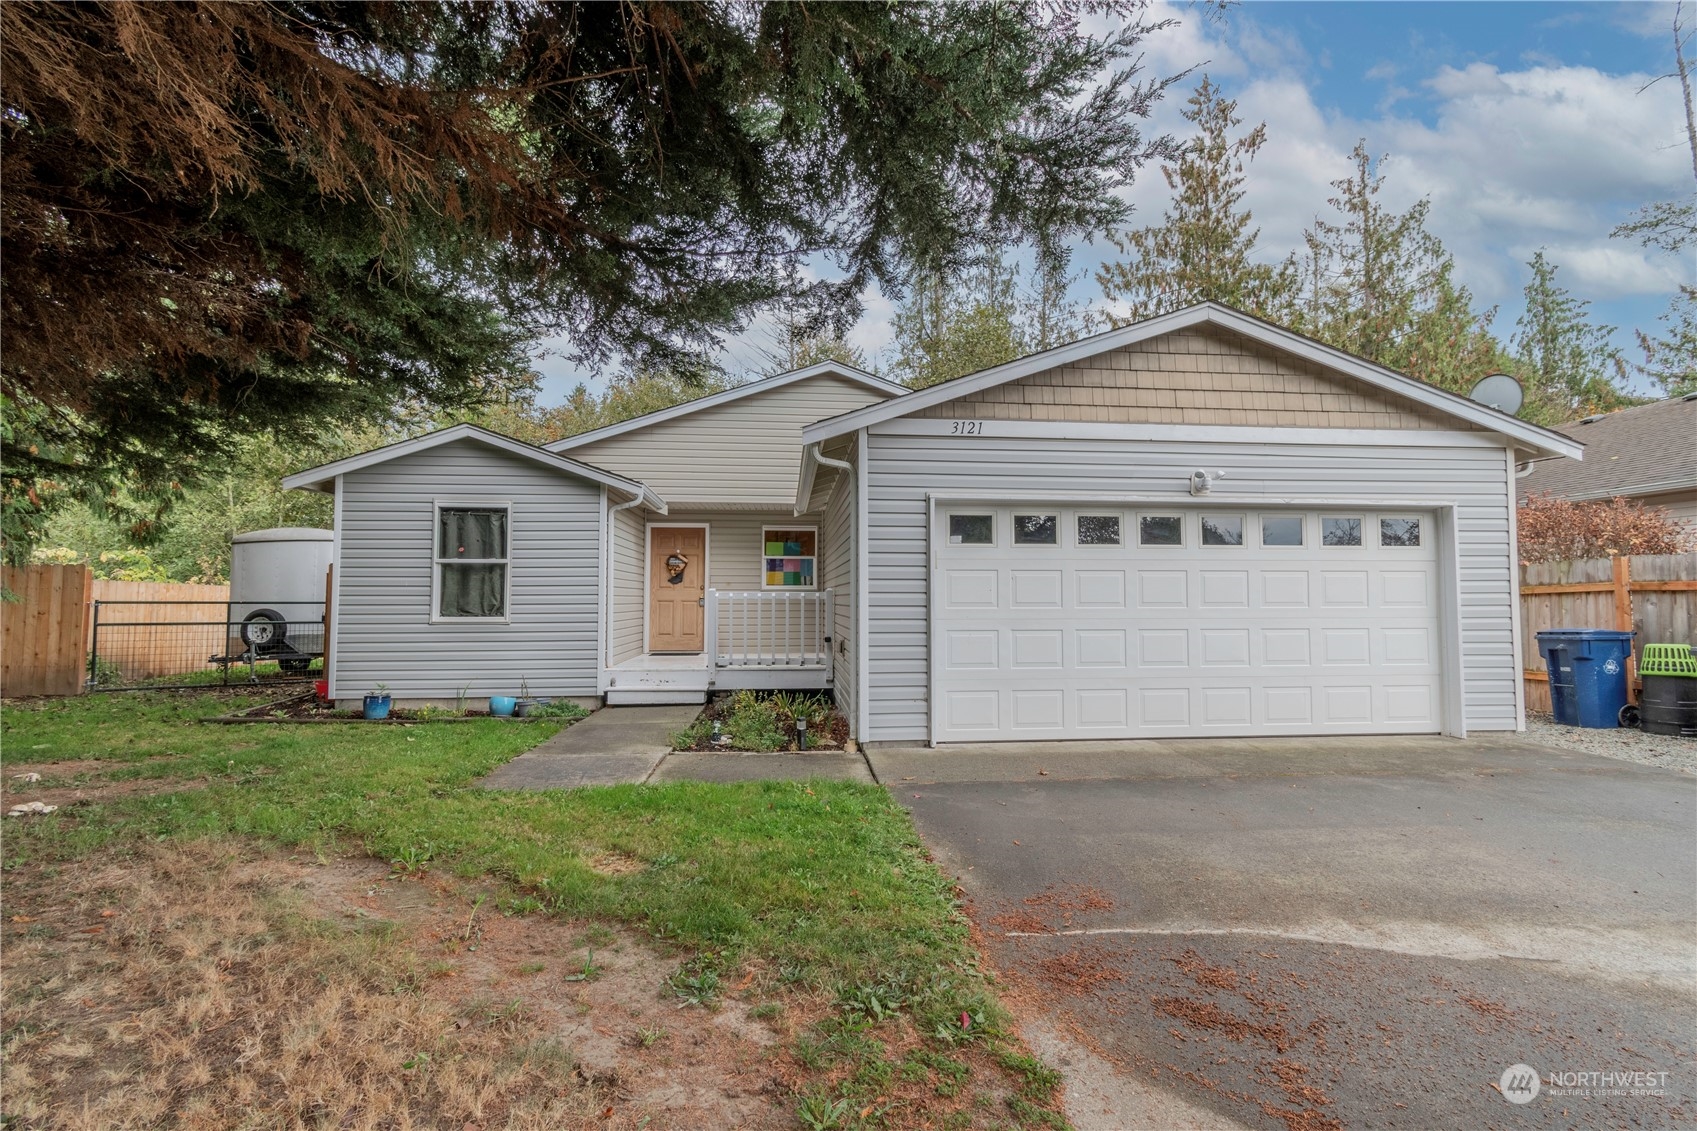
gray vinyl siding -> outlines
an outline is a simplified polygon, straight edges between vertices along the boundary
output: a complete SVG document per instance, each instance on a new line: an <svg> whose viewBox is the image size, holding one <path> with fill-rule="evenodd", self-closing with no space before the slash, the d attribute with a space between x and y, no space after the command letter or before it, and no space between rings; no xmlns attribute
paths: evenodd
<svg viewBox="0 0 1697 1131"><path fill-rule="evenodd" d="M1494 447L1380 447L1360 445L1302 445L888 435L873 431L868 438L866 552L869 556L868 661L869 741L928 741L929 636L927 493L1052 492L1057 497L1096 492L1171 498L1176 505L1192 505L1187 476L1197 467L1227 469L1225 489L1235 496L1330 498L1392 503L1454 501L1456 512L1464 717L1469 730L1515 730L1518 670L1513 638L1516 557L1510 541L1509 494L1504 450Z"/></svg>
<svg viewBox="0 0 1697 1131"><path fill-rule="evenodd" d="M645 558L646 528L645 511L641 508L631 508L614 513L611 526L612 554L610 648L610 664L616 665L644 653L644 606L646 598Z"/></svg>
<svg viewBox="0 0 1697 1131"><path fill-rule="evenodd" d="M803 426L886 399L888 394L834 376L823 375L757 393L613 437L565 450L562 454L646 483L676 511L691 505L710 506L761 504L780 506L793 503L799 475Z"/></svg>
<svg viewBox="0 0 1697 1131"><path fill-rule="evenodd" d="M826 506L823 540L825 582L834 592L834 638L833 685L836 706L853 729L857 717L857 654L854 636L855 614L855 554L854 549L856 492L852 475L835 474L836 481Z"/></svg>
<svg viewBox="0 0 1697 1131"><path fill-rule="evenodd" d="M334 641L335 698L357 697L384 683L396 699L452 699L463 692L471 699L518 692L522 680L538 695L591 696L598 694L601 486L468 440L402 457L342 476L340 560L337 564L338 610ZM431 623L434 501L510 502L510 623Z"/></svg>
<svg viewBox="0 0 1697 1131"><path fill-rule="evenodd" d="M1658 495L1643 496L1641 501L1648 505L1665 508L1674 519L1697 527L1697 489Z"/></svg>

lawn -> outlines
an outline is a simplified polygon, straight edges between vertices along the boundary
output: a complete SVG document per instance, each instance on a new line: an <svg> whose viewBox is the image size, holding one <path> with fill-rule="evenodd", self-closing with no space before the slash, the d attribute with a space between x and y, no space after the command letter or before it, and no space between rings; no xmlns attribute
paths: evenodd
<svg viewBox="0 0 1697 1131"><path fill-rule="evenodd" d="M147 785L7 824L3 866L7 884L87 863L137 858L158 844L247 843L327 856L367 854L403 873L426 871L498 884L500 905L509 915L602 920L637 929L676 957L670 984L655 989L709 1007L734 987L771 1005L825 1003L780 1056L792 1080L798 1120L814 1127L1057 1125L1053 1076L1023 1056L982 975L951 885L928 860L907 816L882 789L839 782L712 784L684 783L528 794L493 794L470 785L476 778L557 731L556 724L489 722L405 726L211 726L195 720L258 703L252 692L105 694L3 707L0 764L9 783L32 766L41 767L43 788L93 781Z"/></svg>

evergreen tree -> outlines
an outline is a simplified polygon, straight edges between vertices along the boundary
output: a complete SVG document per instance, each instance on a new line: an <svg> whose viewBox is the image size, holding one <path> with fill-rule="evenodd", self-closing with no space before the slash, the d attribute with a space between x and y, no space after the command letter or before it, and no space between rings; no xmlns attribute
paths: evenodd
<svg viewBox="0 0 1697 1131"><path fill-rule="evenodd" d="M1636 332L1638 342L1645 355L1645 361L1633 367L1659 385L1665 396L1672 397L1697 392L1697 287L1682 286L1668 310L1658 319L1667 325L1666 334L1659 336L1640 330Z"/></svg>
<svg viewBox="0 0 1697 1131"><path fill-rule="evenodd" d="M1160 224L1108 237L1126 260L1102 265L1095 276L1106 298L1130 305L1121 325L1203 301L1216 301L1265 318L1282 309L1296 284L1294 264L1269 265L1252 260L1260 229L1251 228L1252 213L1243 203L1247 167L1266 140L1265 122L1234 138L1242 122L1235 101L1225 99L1206 75L1182 113L1199 131L1182 149L1175 163L1162 165L1162 173L1174 196Z"/></svg>
<svg viewBox="0 0 1697 1131"><path fill-rule="evenodd" d="M1527 387L1527 404L1520 415L1537 422L1551 424L1621 407L1629 402L1612 380L1623 370L1621 358L1610 340L1615 328L1588 321L1589 302L1576 299L1556 283L1557 268L1540 249L1528 264L1532 275L1525 288L1525 309L1516 324L1513 369Z"/></svg>
<svg viewBox="0 0 1697 1131"><path fill-rule="evenodd" d="M1495 310L1475 311L1470 291L1453 280L1453 259L1425 225L1431 202L1423 199L1401 214L1386 208L1379 198L1385 179L1361 140L1352 151L1353 173L1332 183L1338 194L1328 200L1340 218L1335 221L1317 219L1305 235L1306 253L1300 265L1300 296L1286 316L1295 327L1333 346L1452 391L1463 391L1492 368L1500 352L1489 329Z"/></svg>
<svg viewBox="0 0 1697 1131"><path fill-rule="evenodd" d="M1014 359L1024 353L1018 321L1017 275L994 253L958 280L931 273L914 281L894 316L890 368L899 380L913 388L923 388Z"/></svg>
<svg viewBox="0 0 1697 1131"><path fill-rule="evenodd" d="M527 342L561 332L590 364L621 356L660 369L701 353L783 292L786 266L800 256L822 256L840 277L810 285L805 297L822 311L852 316L859 293L876 282L893 288L912 269L955 271L981 239L1041 239L1045 252L1124 220L1123 189L1151 149L1140 125L1166 84L1138 75L1139 40L1159 28L1133 0L1108 3L1105 20L1083 20L1084 0L983 5L590 2L349 4L322 0L108 4L15 0L0 10L0 159L7 200L1 213L0 366L9 400L1 538L16 558L57 497L132 498L154 512L244 436L266 432L289 443L414 402L449 411L499 399L528 372Z"/></svg>

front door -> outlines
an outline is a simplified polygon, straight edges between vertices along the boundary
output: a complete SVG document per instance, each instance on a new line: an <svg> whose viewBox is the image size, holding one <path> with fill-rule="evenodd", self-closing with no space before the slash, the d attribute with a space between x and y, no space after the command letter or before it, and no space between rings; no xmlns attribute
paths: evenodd
<svg viewBox="0 0 1697 1131"><path fill-rule="evenodd" d="M656 527L649 528L649 652L699 653L704 647L704 607L706 568L706 527Z"/></svg>

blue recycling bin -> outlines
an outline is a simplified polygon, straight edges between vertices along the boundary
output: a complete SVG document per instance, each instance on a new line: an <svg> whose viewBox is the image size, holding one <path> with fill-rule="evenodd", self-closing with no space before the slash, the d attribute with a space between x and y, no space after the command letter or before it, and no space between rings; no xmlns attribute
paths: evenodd
<svg viewBox="0 0 1697 1131"><path fill-rule="evenodd" d="M1595 629L1562 629L1537 632L1538 646L1547 666L1553 711L1556 721L1566 725L1599 729L1619 727L1619 713L1627 702L1627 661L1631 654L1633 632Z"/></svg>

